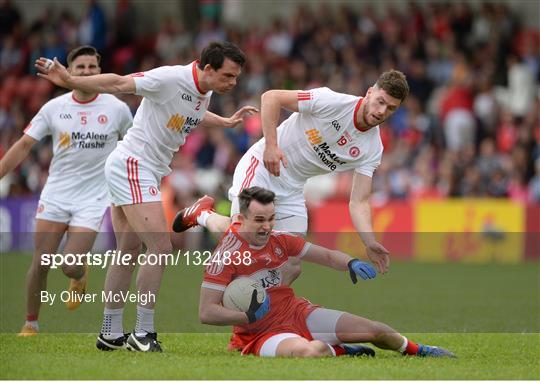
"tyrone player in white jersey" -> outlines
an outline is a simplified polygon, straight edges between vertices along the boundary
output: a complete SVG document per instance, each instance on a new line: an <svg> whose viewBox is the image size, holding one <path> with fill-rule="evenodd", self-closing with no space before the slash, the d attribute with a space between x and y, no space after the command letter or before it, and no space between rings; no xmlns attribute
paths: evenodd
<svg viewBox="0 0 540 382"><path fill-rule="evenodd" d="M27 275L27 320L21 331L22 336L38 334L38 317L41 304L40 292L46 290L47 275L50 266L42 262L42 254L56 254L64 233L68 233L63 253L84 254L91 250L105 212L110 203L105 178L104 167L107 157L115 148L119 139L124 136L133 121L129 106L112 95L75 90L48 101L24 130L24 134L8 151L0 162L0 178L15 168L28 154L30 150L39 140L48 135L52 136L53 156L47 181L41 193L36 216L34 257ZM92 46L82 46L71 51L67 58L68 72L73 76L82 77L100 74L100 56ZM71 278L70 291L76 294L83 294L86 286L86 274L84 265L64 265L61 269L65 275ZM74 309L81 304L77 299L66 302L68 309Z"/></svg>
<svg viewBox="0 0 540 382"><path fill-rule="evenodd" d="M409 88L404 75L395 69L381 74L374 86L369 88L364 98L335 92L327 88L319 88L306 91L271 90L261 96L261 115L264 138L252 146L241 159L234 173L233 184L229 192L229 198L232 202L231 216L239 212L237 197L242 190L255 185L267 188L276 194L276 229L305 234L307 230L307 213L303 192L306 181L313 176L354 169L354 174L349 207L351 219L366 247L368 256L381 273L386 273L389 263L388 251L377 241L373 232L369 199L371 190L373 172L381 162L383 148L378 127L396 111L408 94ZM206 195L193 205L178 212L172 228L179 233L199 223L213 232L224 232L230 224L231 219L212 212L213 199ZM292 115L277 127L281 108L293 111ZM291 259L298 267L300 263Z"/></svg>
<svg viewBox="0 0 540 382"><path fill-rule="evenodd" d="M240 194L238 222L232 223L214 251L212 259L206 267L200 293L199 316L202 323L213 325L234 325L233 332L229 345L229 350L239 350L244 354L253 354L261 356L314 357L348 355L375 355L371 348L360 345L345 345L346 343L369 342L382 349L394 350L406 355L438 357L454 357L453 353L443 348L415 343L407 339L386 324L374 321L352 314L315 305L306 299L297 297L290 285L292 276L289 269L284 266L289 257L308 261L340 271L347 271L355 284L359 276L364 280L375 278L377 273L371 265L354 258L345 253L306 242L302 237L285 232L273 230L275 221L274 192L256 186L244 189ZM258 302L256 292L252 296L251 303L247 313L223 307L222 300L225 289L230 282L239 277L247 277L260 283L267 293L267 298L262 302Z"/></svg>
<svg viewBox="0 0 540 382"><path fill-rule="evenodd" d="M241 122L245 114L259 112L255 107L245 106L227 119L207 111L212 92L225 93L233 89L245 62L245 54L231 42L212 42L203 50L200 59L184 66L179 65L160 67L146 72L123 76L110 73L84 78L70 76L63 66L56 61L49 69L44 59L36 60L36 66L40 71L39 75L62 87L102 93L130 93L144 97L135 115L133 126L123 141L109 157L105 167L107 181L113 204L112 213L113 226L117 237L117 252L139 255L144 242L148 254L169 254L173 250L161 201L160 186L161 178L170 172L169 165L173 155L184 143L186 137L192 129L200 125L209 127L232 128ZM137 351L162 351L154 326L154 306L160 286L165 264L152 265L144 261L140 266L136 280L137 292L154 297L137 303L137 319L135 329L130 335L124 335L122 325L124 302L106 301L103 324L97 342L97 347L102 350L112 350L126 348ZM117 296L128 291L135 263L131 258L128 265L110 264L103 292Z"/></svg>

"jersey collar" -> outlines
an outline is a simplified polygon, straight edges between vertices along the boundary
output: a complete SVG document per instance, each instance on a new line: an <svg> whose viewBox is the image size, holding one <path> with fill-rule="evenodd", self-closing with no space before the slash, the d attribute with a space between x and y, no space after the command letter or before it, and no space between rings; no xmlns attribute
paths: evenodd
<svg viewBox="0 0 540 382"><path fill-rule="evenodd" d="M355 107L353 115L353 122L356 129L361 132L365 132L369 130L371 128L363 129L362 129L357 121L357 115L364 98L362 97L361 96Z"/></svg>
<svg viewBox="0 0 540 382"><path fill-rule="evenodd" d="M200 94L204 95L208 92L203 92L200 87L199 82L197 70L197 66L199 62L199 60L197 60L192 63L192 73L195 85Z"/></svg>
<svg viewBox="0 0 540 382"><path fill-rule="evenodd" d="M74 92L72 92L72 98L76 103L81 104L86 104L90 103L94 101L98 98L99 94L98 92L92 99L85 101L81 101L76 98Z"/></svg>

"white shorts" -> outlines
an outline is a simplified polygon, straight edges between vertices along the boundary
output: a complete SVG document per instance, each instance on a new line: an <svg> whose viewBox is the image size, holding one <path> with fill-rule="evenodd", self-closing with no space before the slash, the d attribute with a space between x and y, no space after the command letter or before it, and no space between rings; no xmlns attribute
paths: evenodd
<svg viewBox="0 0 540 382"><path fill-rule="evenodd" d="M291 188L281 184L278 180L267 171L262 162L254 156L250 155L244 155L239 162L235 170L233 178L233 184L228 193L229 200L232 202L231 213L231 217L239 212L239 207L238 196L243 189L254 186L258 186L273 191L276 195L275 203L276 219L275 229L290 232L303 233L307 233L307 210L303 193L303 189Z"/></svg>
<svg viewBox="0 0 540 382"><path fill-rule="evenodd" d="M99 232L104 215L109 205L96 203L89 204L70 202L65 201L61 202L50 200L40 199L36 213L36 219L46 220L56 222L67 224L67 225L87 228L97 232Z"/></svg>
<svg viewBox="0 0 540 382"><path fill-rule="evenodd" d="M310 333L314 340L318 340L330 345L337 345L341 343L336 334L336 326L339 319L345 312L323 308L318 308L309 314L306 320L306 324ZM267 339L260 348L259 355L266 357L275 357L278 346L284 340L290 338L301 338L301 336L295 333L279 333Z"/></svg>
<svg viewBox="0 0 540 382"><path fill-rule="evenodd" d="M112 203L116 206L136 204L148 202L161 201L161 196L160 187L161 177L144 165L144 162L123 153L115 149L109 156L105 164L105 175Z"/></svg>

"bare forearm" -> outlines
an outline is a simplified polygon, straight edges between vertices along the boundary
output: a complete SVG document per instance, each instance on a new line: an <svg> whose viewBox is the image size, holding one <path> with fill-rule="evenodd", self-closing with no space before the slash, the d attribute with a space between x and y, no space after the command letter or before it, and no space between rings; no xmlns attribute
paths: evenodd
<svg viewBox="0 0 540 382"><path fill-rule="evenodd" d="M356 230L359 234L363 242L367 246L371 243L376 242L376 239L373 230L371 214L371 208L368 200L357 202L350 201L349 208L351 219Z"/></svg>
<svg viewBox="0 0 540 382"><path fill-rule="evenodd" d="M200 319L203 324L221 326L240 325L249 323L246 313L232 310L226 308L221 305L213 304L208 306L201 310L200 315Z"/></svg>
<svg viewBox="0 0 540 382"><path fill-rule="evenodd" d="M267 146L277 146L277 133L276 131L279 120L281 110L281 106L278 100L271 91L270 91L263 94L261 98L261 118L263 134L265 138L265 142Z"/></svg>
<svg viewBox="0 0 540 382"><path fill-rule="evenodd" d="M334 269L338 271L343 271L348 269L348 262L354 258L345 253L335 250L328 249L328 248L313 244L311 244L307 252L302 259L303 260L311 262Z"/></svg>
<svg viewBox="0 0 540 382"><path fill-rule="evenodd" d="M11 147L0 161L0 178L3 178L6 174L10 172L20 164L26 157L31 147L24 144L19 141Z"/></svg>
<svg viewBox="0 0 540 382"><path fill-rule="evenodd" d="M329 266L334 269L340 271L344 271L348 270L348 265L349 261L353 259L352 257L345 253L336 250L332 250L331 253L330 258L331 262Z"/></svg>
<svg viewBox="0 0 540 382"><path fill-rule="evenodd" d="M203 127L223 127L225 126L224 122L225 118L211 112L207 111L204 116L203 120L201 122L200 126Z"/></svg>
<svg viewBox="0 0 540 382"><path fill-rule="evenodd" d="M75 89L88 93L107 93L111 94L124 93L135 93L135 84L132 78L111 73L105 73L107 74L102 74L90 76L70 76L67 82L68 88Z"/></svg>

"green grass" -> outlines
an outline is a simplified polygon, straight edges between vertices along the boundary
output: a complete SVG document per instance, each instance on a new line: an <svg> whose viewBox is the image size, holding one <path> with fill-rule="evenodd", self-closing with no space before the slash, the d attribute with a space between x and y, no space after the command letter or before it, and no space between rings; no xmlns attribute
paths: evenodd
<svg viewBox="0 0 540 382"><path fill-rule="evenodd" d="M124 351L102 353L94 348L95 335L85 334L44 334L34 338L19 338L12 334L1 334L0 360L2 367L0 377L6 379L240 379L426 379L540 379L539 358L539 334L426 334L410 335L434 343L442 343L459 354L459 359L425 359L401 356L392 352L379 350L375 359L345 357L318 359L263 359L251 356L245 357L224 351L228 336L224 334L193 334L166 334L161 336L165 352L161 354L143 354Z"/></svg>
<svg viewBox="0 0 540 382"><path fill-rule="evenodd" d="M0 378L5 379L540 379L540 263L530 263L512 265L490 264L439 264L393 263L390 273L371 281L352 285L346 274L311 265L305 266L303 276L295 284L296 293L326 307L344 310L387 323L416 341L444 346L458 354L458 359L417 359L379 350L375 359L262 359L226 352L229 328L212 327L199 324L197 318L198 295L202 272L201 268L186 265L166 268L156 312L156 323L165 353L161 354L137 354L123 351L103 353L95 349L95 339L100 326L103 307L101 302L83 304L77 311L67 312L62 303L43 307L40 317L41 334L34 338L20 338L16 335L24 320L24 278L31 257L18 254L3 254L0 259ZM50 270L48 290L57 293L67 288L67 280L59 270ZM104 270L92 268L88 292L99 292L103 286ZM135 311L132 303L125 308L125 330L132 330Z"/></svg>

